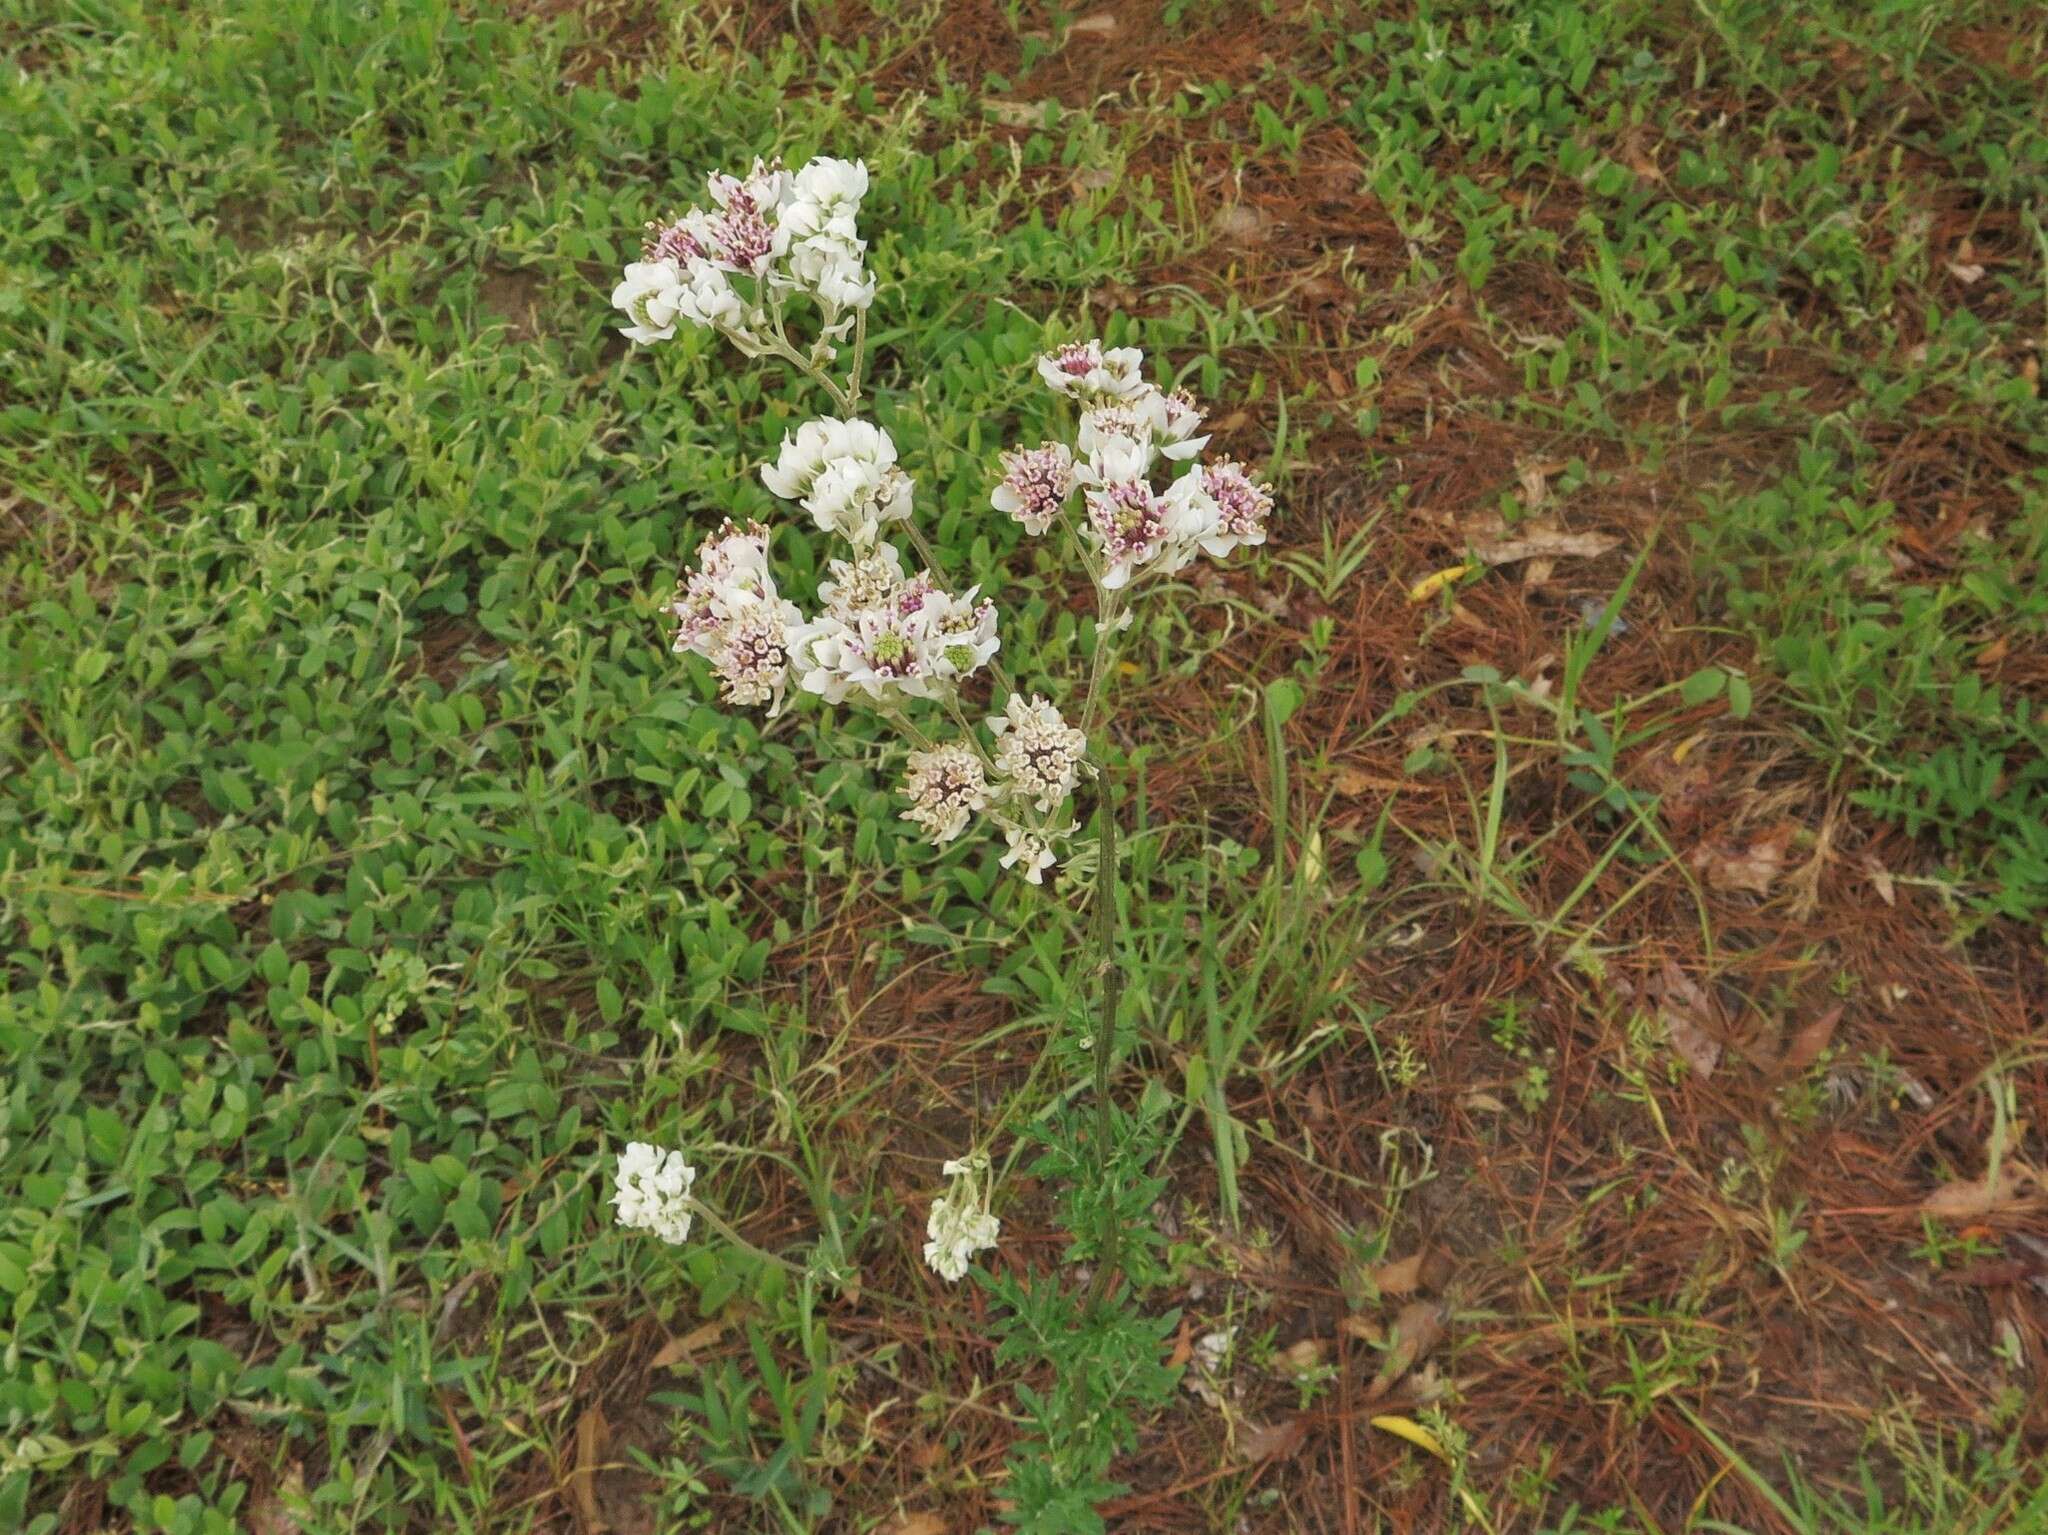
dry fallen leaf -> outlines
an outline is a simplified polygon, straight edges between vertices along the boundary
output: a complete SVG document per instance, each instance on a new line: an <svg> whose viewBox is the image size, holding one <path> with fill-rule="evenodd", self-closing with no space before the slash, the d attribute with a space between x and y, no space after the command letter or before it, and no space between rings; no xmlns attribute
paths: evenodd
<svg viewBox="0 0 2048 1535"><path fill-rule="evenodd" d="M728 1326L724 1318L718 1317L702 1324L683 1335L669 1339L650 1361L650 1368L661 1369L693 1362L696 1355L721 1337Z"/></svg>
<svg viewBox="0 0 2048 1535"><path fill-rule="evenodd" d="M1470 1110L1494 1113L1506 1113L1506 1106L1503 1101L1489 1092L1481 1090L1472 1090L1465 1093L1461 1100L1462 1104Z"/></svg>
<svg viewBox="0 0 2048 1535"><path fill-rule="evenodd" d="M1705 842L1695 849L1691 857L1692 867L1703 875L1710 887L1730 891L1744 891L1766 897L1783 871L1787 851L1793 836L1793 827L1786 823L1744 844Z"/></svg>
<svg viewBox="0 0 2048 1535"><path fill-rule="evenodd" d="M1470 573L1475 567L1470 564L1461 564L1436 571L1417 582L1409 589L1408 602L1418 604L1429 601L1446 587Z"/></svg>
<svg viewBox="0 0 2048 1535"><path fill-rule="evenodd" d="M1420 1285L1425 1254L1419 1251L1405 1258L1373 1268L1369 1276L1376 1289L1383 1295L1400 1296L1413 1293Z"/></svg>
<svg viewBox="0 0 2048 1535"><path fill-rule="evenodd" d="M949 1527L944 1519L928 1511L907 1515L900 1521L886 1530L885 1535L946 1535Z"/></svg>
<svg viewBox="0 0 2048 1535"><path fill-rule="evenodd" d="M1239 1458L1246 1462L1257 1462L1294 1453L1306 1438L1306 1426L1300 1419L1290 1419L1277 1424L1250 1427L1238 1444Z"/></svg>
<svg viewBox="0 0 2048 1535"><path fill-rule="evenodd" d="M1043 102L1030 102L985 98L982 103L983 116L1000 126L1021 129L1033 129L1045 126L1049 119L1056 122L1060 112L1059 106Z"/></svg>
<svg viewBox="0 0 2048 1535"><path fill-rule="evenodd" d="M1354 767L1340 766L1333 775L1332 786L1339 795L1348 798L1359 798L1375 792L1427 792L1427 787L1405 780L1389 778L1365 772Z"/></svg>
<svg viewBox="0 0 2048 1535"><path fill-rule="evenodd" d="M1895 889L1892 875L1870 856L1866 854L1863 859L1864 868L1874 890L1885 905L1892 908L1895 904Z"/></svg>
<svg viewBox="0 0 2048 1535"><path fill-rule="evenodd" d="M1425 1450L1449 1464L1450 1456L1435 1435L1421 1425L1406 1417L1397 1415L1380 1415L1369 1419L1372 1426L1393 1434Z"/></svg>
<svg viewBox="0 0 2048 1535"><path fill-rule="evenodd" d="M1495 537L1473 536L1471 551L1484 564L1498 566L1536 558L1592 558L1606 554L1620 545L1620 537L1605 534L1565 532L1547 520L1534 520L1521 525L1514 536Z"/></svg>
<svg viewBox="0 0 2048 1535"><path fill-rule="evenodd" d="M1938 1219L1965 1220L1987 1215L2006 1213L2031 1202L2028 1190L2040 1188L2043 1176L2027 1166L2008 1161L2000 1164L1995 1177L1955 1181L1942 1185L1929 1194L1920 1205L1922 1212Z"/></svg>
<svg viewBox="0 0 2048 1535"><path fill-rule="evenodd" d="M1370 1318L1350 1313L1340 1320L1339 1329L1345 1335L1376 1346L1384 1340L1385 1334L1379 1324Z"/></svg>
<svg viewBox="0 0 2048 1535"><path fill-rule="evenodd" d="M1831 1041L1835 1029L1844 1012L1844 1004L1837 1003L1819 1016L1801 1027L1793 1037L1780 1064L1781 1069L1788 1074L1803 1071L1818 1061Z"/></svg>
<svg viewBox="0 0 2048 1535"><path fill-rule="evenodd" d="M1366 1396L1369 1401L1385 1395L1393 1385L1428 1353L1443 1336L1445 1311L1438 1303L1430 1301L1412 1301L1402 1308L1395 1320L1389 1350Z"/></svg>
<svg viewBox="0 0 2048 1535"><path fill-rule="evenodd" d="M1549 500L1548 477L1568 467L1564 461L1544 461L1519 466L1518 476L1525 508L1533 512Z"/></svg>
<svg viewBox="0 0 2048 1535"><path fill-rule="evenodd" d="M1274 1361L1274 1373L1284 1378L1296 1379L1322 1368L1327 1345L1324 1340L1313 1337L1301 1339L1276 1355Z"/></svg>
<svg viewBox="0 0 2048 1535"><path fill-rule="evenodd" d="M1215 232L1225 240L1238 245L1262 243L1267 237L1267 220L1256 208L1243 204L1234 204L1219 211L1215 218Z"/></svg>
<svg viewBox="0 0 2048 1535"><path fill-rule="evenodd" d="M585 1535L597 1535L608 1528L598 1509L595 1493L594 1478L603 1461L609 1444L610 1427L600 1405L592 1404L578 1419L576 1430L576 1462L572 1477L575 1508L579 1526Z"/></svg>
<svg viewBox="0 0 2048 1535"><path fill-rule="evenodd" d="M248 1525L251 1535L300 1535L303 1528L293 1513L290 1505L298 1502L305 1497L303 1471L299 1462L294 1461L289 1464L281 1481L268 1493L254 1498L249 1506Z"/></svg>
<svg viewBox="0 0 2048 1535"><path fill-rule="evenodd" d="M1670 960L1666 960L1661 975L1659 1013L1672 1046L1694 1071L1703 1078L1712 1076L1721 1056L1722 1047L1714 1032L1718 1019L1716 1010L1707 995Z"/></svg>
<svg viewBox="0 0 2048 1535"><path fill-rule="evenodd" d="M1119 20L1115 14L1105 11L1092 14L1073 23L1069 30L1072 35L1108 36L1113 34L1119 29Z"/></svg>
<svg viewBox="0 0 2048 1535"><path fill-rule="evenodd" d="M1955 261L1948 263L1948 271L1963 285L1973 285L1985 276L1985 268L1979 263Z"/></svg>

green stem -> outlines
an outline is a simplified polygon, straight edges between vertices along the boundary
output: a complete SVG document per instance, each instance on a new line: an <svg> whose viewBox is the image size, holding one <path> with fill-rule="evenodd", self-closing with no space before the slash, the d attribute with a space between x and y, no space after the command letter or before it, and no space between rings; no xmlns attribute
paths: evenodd
<svg viewBox="0 0 2048 1535"><path fill-rule="evenodd" d="M1110 1091L1122 975L1115 953L1117 888L1120 878L1120 853L1117 824L1116 778L1104 751L1100 763L1098 813L1100 821L1094 909L1095 968L1100 1007L1094 1042L1095 1137L1098 1179L1105 1181L1111 1176L1113 1119ZM1119 1265L1119 1228L1112 1217L1101 1234L1097 1270L1090 1290L1090 1305L1106 1297Z"/></svg>

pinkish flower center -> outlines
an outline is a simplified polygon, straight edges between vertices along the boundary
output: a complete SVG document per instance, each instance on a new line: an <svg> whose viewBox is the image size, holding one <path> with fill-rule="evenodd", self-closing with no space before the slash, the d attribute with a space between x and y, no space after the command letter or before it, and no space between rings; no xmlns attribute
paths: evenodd
<svg viewBox="0 0 2048 1535"><path fill-rule="evenodd" d="M664 225L649 224L649 236L643 244L643 259L649 261L672 260L683 266L705 254L701 245L680 220Z"/></svg>
<svg viewBox="0 0 2048 1535"><path fill-rule="evenodd" d="M735 199L714 227L714 237L724 260L735 268L755 272L773 251L773 231L765 218L749 199Z"/></svg>
<svg viewBox="0 0 2048 1535"><path fill-rule="evenodd" d="M1090 522L1102 540L1112 562L1147 558L1157 549L1164 532L1163 507L1148 486L1136 480L1113 483L1088 494Z"/></svg>

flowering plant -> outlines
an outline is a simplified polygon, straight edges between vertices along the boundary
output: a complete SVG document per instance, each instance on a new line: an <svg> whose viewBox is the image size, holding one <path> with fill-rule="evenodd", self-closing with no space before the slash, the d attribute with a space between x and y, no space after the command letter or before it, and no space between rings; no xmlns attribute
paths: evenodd
<svg viewBox="0 0 2048 1535"><path fill-rule="evenodd" d="M1051 698L1017 690L1002 666L998 611L976 588L953 592L916 518L914 485L887 430L860 417L868 311L877 290L857 223L869 176L864 163L818 157L793 172L758 159L746 177L712 174L705 207L648 227L641 260L627 266L612 300L629 321L621 333L643 347L671 339L679 322L710 329L749 358L776 357L826 393L836 413L805 421L760 471L764 486L841 543L809 614L778 586L767 525L723 523L701 546L671 605L674 650L707 661L726 701L780 714L795 697L872 710L906 741L902 816L935 845L949 844L984 819L1004 835L1003 865L1036 886L1071 857L1080 829L1072 801L1084 778L1097 783L1093 901L1103 1024L1093 1045L1097 1114L1106 1116L1118 984L1111 954L1118 872L1115 785L1104 735L1104 685L1142 583L1265 541L1272 495L1236 461L1203 462L1203 412L1191 398L1148 381L1141 352L1088 340L1058 347L1037 361L1038 378L1073 411L1070 438L1004 452L988 502L1032 537L1065 536L1096 597L1096 638L1089 674L1072 715ZM926 1259L949 1280L996 1237L985 1155L947 1163L954 1190L932 1204ZM808 317L813 333L801 345L791 334Z"/></svg>

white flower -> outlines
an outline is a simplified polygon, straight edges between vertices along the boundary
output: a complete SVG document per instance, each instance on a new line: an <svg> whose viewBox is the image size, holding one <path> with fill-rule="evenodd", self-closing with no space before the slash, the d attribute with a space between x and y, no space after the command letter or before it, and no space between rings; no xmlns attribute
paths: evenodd
<svg viewBox="0 0 2048 1535"><path fill-rule="evenodd" d="M934 590L922 615L929 635L931 675L942 681L954 682L981 669L1000 649L994 603L985 600L977 601L978 585L959 597Z"/></svg>
<svg viewBox="0 0 2048 1535"><path fill-rule="evenodd" d="M772 465L762 466L762 483L779 496L799 502L825 532L835 532L860 547L873 542L884 522L900 522L911 513L911 482L895 462L895 442L873 422L846 422L824 415L782 439L782 450Z"/></svg>
<svg viewBox="0 0 2048 1535"><path fill-rule="evenodd" d="M978 600L978 587L958 597L939 589L928 572L890 582L891 575L900 576L900 559L891 548L886 556L863 556L853 562L833 562L827 610L791 637L791 658L801 686L837 704L856 691L883 703L902 697L932 697L947 693L956 681L982 667L999 648L993 603Z"/></svg>
<svg viewBox="0 0 2048 1535"><path fill-rule="evenodd" d="M1158 567L1169 573L1180 569L1192 560L1206 541L1216 536L1220 521L1220 509L1206 487L1200 470L1191 470L1171 483L1162 498L1165 514L1166 547Z"/></svg>
<svg viewBox="0 0 2048 1535"><path fill-rule="evenodd" d="M859 610L888 603L905 582L900 552L893 545L884 543L861 553L852 561L833 559L828 561L828 577L819 583L819 595L826 605L827 612L843 618Z"/></svg>
<svg viewBox="0 0 2048 1535"><path fill-rule="evenodd" d="M1033 804L1041 814L1052 814L1071 794L1077 782L1078 765L1086 753L1085 733L1067 725L1057 707L1036 693L1028 699L1014 693L1007 699L1004 714L986 721L997 742L994 765L1000 787L1006 793Z"/></svg>
<svg viewBox="0 0 2048 1535"><path fill-rule="evenodd" d="M1091 341L1066 345L1040 358L1037 366L1041 379L1056 393L1086 400L1129 397L1146 387L1142 374L1142 352L1135 348L1104 350L1098 341Z"/></svg>
<svg viewBox="0 0 2048 1535"><path fill-rule="evenodd" d="M1074 458L1066 444L1048 442L1033 450L1004 451L1001 458L1004 476L990 496L994 508L1016 519L1031 536L1044 535L1076 485Z"/></svg>
<svg viewBox="0 0 2048 1535"><path fill-rule="evenodd" d="M1159 435L1159 447L1163 456L1175 461L1191 459L1210 441L1209 434L1199 434L1205 414L1183 390L1160 396L1165 425Z"/></svg>
<svg viewBox="0 0 2048 1535"><path fill-rule="evenodd" d="M927 1223L927 1239L923 1251L927 1264L944 1280L955 1283L965 1275L975 1252L992 1249L1000 1238L1000 1220L989 1211L989 1190L980 1182L989 1170L988 1159L980 1154L946 1162L943 1173L953 1181L946 1195L933 1199Z"/></svg>
<svg viewBox="0 0 2048 1535"><path fill-rule="evenodd" d="M911 752L903 791L912 804L900 817L914 823L936 844L944 844L958 837L965 829L972 814L987 807L987 790L981 758L973 749L957 744L947 744L932 750ZM946 1170L950 1176L955 1164L949 1163Z"/></svg>
<svg viewBox="0 0 2048 1535"><path fill-rule="evenodd" d="M835 245L816 249L816 242L806 242L805 251L816 263L813 273L803 283L828 307L835 310L866 310L872 302L877 286L875 278L863 269L860 250Z"/></svg>
<svg viewBox="0 0 2048 1535"><path fill-rule="evenodd" d="M634 322L620 332L636 344L648 344L673 337L676 317L682 305L685 281L682 271L673 259L629 263L612 293L611 302Z"/></svg>
<svg viewBox="0 0 2048 1535"><path fill-rule="evenodd" d="M1241 465L1231 460L1192 469L1171 484L1163 497L1167 545L1159 566L1168 572L1182 567L1200 550L1220 559L1239 547L1261 545L1267 537L1266 522L1272 507L1271 491L1248 476Z"/></svg>
<svg viewBox="0 0 2048 1535"><path fill-rule="evenodd" d="M896 465L896 447L886 431L866 421L823 417L804 422L793 435L785 435L776 463L762 467L761 478L771 493L788 500L803 500L826 467L836 460L854 459L885 469Z"/></svg>
<svg viewBox="0 0 2048 1535"><path fill-rule="evenodd" d="M619 1226L649 1230L665 1242L677 1246L686 1241L694 1219L688 1198L697 1173L687 1163L681 1151L663 1149L648 1143L630 1142L618 1158L613 1202Z"/></svg>
<svg viewBox="0 0 2048 1535"><path fill-rule="evenodd" d="M1125 399L1112 399L1086 409L1080 419L1076 442L1090 464L1100 468L1107 460L1129 465L1117 477L1134 477L1149 472L1159 442L1167 428L1166 397L1147 384L1144 390Z"/></svg>
<svg viewBox="0 0 2048 1535"><path fill-rule="evenodd" d="M779 714L790 669L790 652L802 624L802 614L777 592L767 558L768 531L756 522L743 531L729 521L699 549L699 569L685 580L668 609L679 623L672 649L704 656L720 679L723 697L742 705L769 704L769 717Z"/></svg>
<svg viewBox="0 0 2048 1535"><path fill-rule="evenodd" d="M706 261L698 261L687 271L685 284L676 293L676 312L682 317L704 327L740 333L751 333L753 316L748 305L733 286L726 272Z"/></svg>
<svg viewBox="0 0 2048 1535"><path fill-rule="evenodd" d="M642 262L670 261L685 269L693 262L703 260L706 254L702 239L702 228L706 217L700 210L692 209L689 214L671 219L665 223L652 221L645 226L646 234L643 244Z"/></svg>
<svg viewBox="0 0 2048 1535"><path fill-rule="evenodd" d="M796 172L793 190L795 201L832 208L848 205L857 208L869 189L869 173L863 161L850 161L820 156L812 159Z"/></svg>
<svg viewBox="0 0 2048 1535"><path fill-rule="evenodd" d="M1116 590L1127 584L1135 570L1159 557L1167 546L1166 506L1141 475L1105 479L1086 490L1087 533L1101 547L1105 567L1100 581L1105 589Z"/></svg>
<svg viewBox="0 0 2048 1535"><path fill-rule="evenodd" d="M1221 557L1241 546L1256 546L1266 542L1268 520L1274 503L1270 489L1251 478L1239 462L1227 460L1199 469L1203 489L1216 508L1216 524L1210 535L1204 538L1202 548L1212 556Z"/></svg>
<svg viewBox="0 0 2048 1535"><path fill-rule="evenodd" d="M882 521L909 519L912 508L912 481L894 464L851 455L829 460L813 479L811 489L801 502L821 530L836 533L860 547L875 541Z"/></svg>
<svg viewBox="0 0 2048 1535"><path fill-rule="evenodd" d="M1023 877L1034 885L1043 884L1043 871L1056 862L1055 854L1041 835L1021 826L1005 829L1009 850L1000 861L1003 868L1018 866Z"/></svg>

